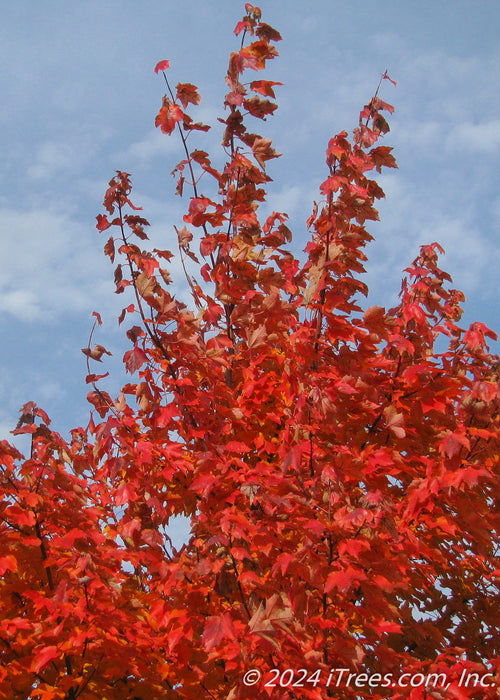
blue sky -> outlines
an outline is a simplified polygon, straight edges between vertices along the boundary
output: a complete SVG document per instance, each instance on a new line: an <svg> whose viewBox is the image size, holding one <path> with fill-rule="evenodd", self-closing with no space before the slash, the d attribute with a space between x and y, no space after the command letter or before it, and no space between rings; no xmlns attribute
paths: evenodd
<svg viewBox="0 0 500 700"><path fill-rule="evenodd" d="M115 319L127 299L113 295L112 268L101 252L107 235L96 233L95 222L107 184L117 168L133 174L134 199L151 223L155 244L176 250L174 226L180 223L186 202L175 197L171 169L183 157L178 139L160 134L153 126L165 87L153 69L159 59L171 59L170 82L192 82L198 86L203 99L195 117L215 126L211 133L199 135L199 147L213 152L222 137L217 122L225 90L224 78L229 52L239 45L232 31L243 12L243 1L93 0L78 2L18 0L3 7L0 49L2 77L0 200L0 437L8 437L23 402L34 400L51 414L54 428L63 434L88 420L85 356L79 350L87 345L94 309L102 314L104 325L95 339L113 351L105 366L113 375L106 387L114 395L122 382L121 359L129 344ZM279 110L261 129L283 156L268 167L273 180L268 207L290 213L295 250L300 251L308 241L304 224L325 174L324 151L329 138L342 129L351 131L385 68L399 85L384 84L382 97L396 107L385 143L394 147L399 169L379 178L388 198L380 205L380 221L369 228L377 240L370 245L366 279L371 289L370 302L390 307L396 300L403 269L417 255L420 244L438 240L448 252L441 263L467 297L465 323L479 320L500 331L496 272L500 263L498 169L500 146L500 51L498 43L500 4L495 0L442 0L438 2L401 0L302 1L262 0L263 19L281 31L280 57L271 64L265 77L286 84L278 90ZM186 293L174 262L174 278L180 296Z"/></svg>

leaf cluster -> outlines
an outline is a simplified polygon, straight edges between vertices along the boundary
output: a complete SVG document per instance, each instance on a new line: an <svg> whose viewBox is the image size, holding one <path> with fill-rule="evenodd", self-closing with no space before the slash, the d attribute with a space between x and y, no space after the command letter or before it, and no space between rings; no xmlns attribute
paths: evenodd
<svg viewBox="0 0 500 700"><path fill-rule="evenodd" d="M116 293L130 295L118 321L133 318L124 364L132 379L113 400L90 365L110 354L101 344L85 347L92 412L88 427L75 429L69 442L52 430L48 416L33 403L25 404L16 433L30 433L33 447L27 460L6 442L1 443L0 570L0 697L59 698L263 698L270 668L320 670L347 668L366 673L445 673L457 698L494 698L494 688L457 688L462 670L479 673L498 668L498 595L499 359L490 354L485 338L497 336L481 323L460 328L463 297L439 265L440 245L426 245L406 271L397 306L361 308L366 245L372 238L365 225L378 218L375 202L384 196L375 173L397 166L390 147L378 145L393 109L376 94L363 109L351 140L345 130L331 139L326 150L326 175L307 225L309 236L302 263L286 248L293 238L283 211L259 216L270 178L267 163L279 156L268 139L250 130L249 122L265 119L276 111L274 80L244 80L248 71L261 71L277 54L278 31L261 21L261 10L247 3L245 16L234 29L242 44L229 58L222 143L225 165L218 169L207 152L189 146L192 135L209 129L186 113L201 102L197 87L185 82L172 90L167 78L168 60L157 63L168 87L155 122L164 134L178 133L184 154L173 170L178 196L189 196L182 224L175 228L178 256L194 301L190 309L171 292L172 251L147 247L149 224L132 202L131 176L119 170L110 181L96 228L109 236L103 250L114 266ZM310 686L276 689L278 698L358 698L359 688ZM191 519L191 536L179 550L173 546L168 531L176 515ZM370 698L425 698L424 689L370 687ZM249 667L262 671L262 682L245 688L242 677ZM435 688L428 697L450 697Z"/></svg>

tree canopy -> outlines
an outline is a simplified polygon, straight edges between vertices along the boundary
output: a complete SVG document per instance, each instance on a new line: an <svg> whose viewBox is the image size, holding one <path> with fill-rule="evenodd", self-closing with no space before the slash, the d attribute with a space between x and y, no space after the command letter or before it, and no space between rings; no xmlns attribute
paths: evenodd
<svg viewBox="0 0 500 700"><path fill-rule="evenodd" d="M31 453L25 457L4 440L1 444L0 569L0 697L63 699L324 698L495 698L499 647L498 575L499 358L490 353L486 338L497 338L482 322L460 327L464 297L439 266L440 244L425 245L406 271L396 307L362 306L368 223L378 218L375 202L384 196L375 174L397 165L390 146L381 145L393 108L379 97L388 73L363 109L351 139L344 130L327 143L325 176L307 224L308 239L302 259L291 252L292 234L283 211L261 216L276 150L252 125L274 114L278 81L249 78L278 55L279 32L262 21L260 9L249 4L235 30L240 46L229 58L221 156L212 156L198 145L209 128L191 116L201 99L194 84L169 85L167 59L156 64L167 88L155 123L166 135L177 134L184 157L173 169L177 194L186 198L186 215L175 227L179 252L147 247L149 225L132 196L131 176L119 170L110 181L96 228L107 237L104 251L113 264L116 292L127 298L118 322L130 321L124 364L132 379L114 399L101 387L106 374L95 369L109 351L92 340L101 322L98 312L86 354L91 414L88 426L74 429L68 442L52 429L47 414L32 402L25 405L15 434L31 434ZM171 293L170 264L182 265L193 301L190 308ZM191 537L177 550L168 538L175 515L191 519Z"/></svg>

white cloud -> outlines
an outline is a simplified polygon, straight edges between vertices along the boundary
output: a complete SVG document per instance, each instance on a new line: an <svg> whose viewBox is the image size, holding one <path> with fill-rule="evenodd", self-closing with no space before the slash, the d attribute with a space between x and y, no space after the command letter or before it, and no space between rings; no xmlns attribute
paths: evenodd
<svg viewBox="0 0 500 700"><path fill-rule="evenodd" d="M496 299L496 286L497 270L500 263L500 251L493 245L487 228L478 220L475 203L453 189L453 183L448 187L445 178L433 188L419 180L417 187L410 172L403 173L397 171L379 176L379 181L387 196L387 200L380 203L381 221L368 227L377 240L368 248L367 280L370 288L372 303L392 304L395 300L404 270L417 256L421 245L437 241L445 250L446 255L440 258L439 265L453 277L453 287L463 290L468 298L474 297L481 300L483 304L493 305Z"/></svg>
<svg viewBox="0 0 500 700"><path fill-rule="evenodd" d="M305 220L309 214L312 207L314 196L311 197L309 189L301 188L297 185L293 185L276 188L277 189L270 188L270 193L267 199L267 205L262 209L267 217L274 211L287 213L290 218L298 215ZM313 193L317 198L317 194Z"/></svg>
<svg viewBox="0 0 500 700"><path fill-rule="evenodd" d="M485 122L476 124L469 122L464 122L457 125L451 130L446 140L446 147L452 150L462 149L470 151L475 151L492 153L500 148L500 119L496 119Z"/></svg>
<svg viewBox="0 0 500 700"><path fill-rule="evenodd" d="M472 221L459 219L451 216L443 216L429 223L422 231L422 237L428 241L438 241L446 251L446 257L442 264L454 278L454 285L470 294L480 289L491 274L496 275L497 266L494 261L499 257Z"/></svg>
<svg viewBox="0 0 500 700"><path fill-rule="evenodd" d="M45 209L38 209L26 212L9 209L0 209L2 256L0 260L0 311L26 321L38 320L46 321L61 313L87 309L89 302L101 280L106 279L100 246L92 246L89 239L93 229L75 221L65 214Z"/></svg>
<svg viewBox="0 0 500 700"><path fill-rule="evenodd" d="M37 298L33 291L25 290L13 290L11 291L0 291L0 312L5 312L24 320L30 320L36 317L40 311Z"/></svg>
<svg viewBox="0 0 500 700"><path fill-rule="evenodd" d="M28 168L27 174L30 178L37 179L47 179L52 177L60 171L71 167L74 160L74 150L67 144L57 143L53 141L47 141L38 147L33 165Z"/></svg>
<svg viewBox="0 0 500 700"><path fill-rule="evenodd" d="M26 174L30 179L41 182L48 181L52 184L56 177L70 172L73 180L80 171L88 166L96 157L106 143L112 136L111 130L96 124L90 119L68 132L67 125L59 131L52 129L52 138L41 141L34 150L29 159L30 164L26 169Z"/></svg>
<svg viewBox="0 0 500 700"><path fill-rule="evenodd" d="M418 148L420 153L428 153L427 149L439 148L439 145L443 142L443 138L446 128L444 124L436 120L427 120L423 121L417 120L409 119L402 122L397 122L395 129L398 143L404 144L406 148Z"/></svg>
<svg viewBox="0 0 500 700"><path fill-rule="evenodd" d="M141 161L148 161L154 158L172 154L178 152L179 146L176 139L169 138L158 129L148 133L145 138L132 144L126 149L125 154Z"/></svg>

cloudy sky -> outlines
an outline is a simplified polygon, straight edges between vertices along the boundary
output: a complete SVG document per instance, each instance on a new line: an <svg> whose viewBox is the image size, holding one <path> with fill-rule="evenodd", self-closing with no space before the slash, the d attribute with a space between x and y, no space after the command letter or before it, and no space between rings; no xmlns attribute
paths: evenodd
<svg viewBox="0 0 500 700"><path fill-rule="evenodd" d="M224 78L229 52L239 46L232 30L243 13L244 3L227 0L82 0L78 2L17 0L3 6L0 47L2 82L0 198L0 437L8 437L23 402L34 400L52 415L54 428L63 433L88 421L85 359L80 349L87 345L94 309L101 312L105 324L95 339L113 352L106 365L113 377L106 388L115 394L122 380L121 357L128 346L116 319L125 299L113 295L112 268L101 252L106 238L94 230L107 182L118 168L133 174L134 199L151 223L155 242L175 250L174 225L181 223L184 202L175 197L170 170L183 157L178 141L155 131L154 121L165 87L153 69L159 59L171 59L170 82L193 82L203 96L195 118L214 125L212 133L199 135L199 148L216 149L221 134L217 121L225 91ZM325 173L324 152L328 139L343 128L351 131L385 69L399 84L384 83L382 97L397 108L384 144L394 146L400 169L379 178L388 198L380 207L381 221L370 228L376 239L369 249L368 281L371 303L389 306L395 302L403 269L417 255L419 244L439 241L448 252L441 263L467 297L465 323L480 320L499 331L497 272L500 263L498 166L500 148L499 45L499 0L310 0L262 0L263 19L281 31L280 57L270 65L266 77L286 84L278 92L279 109L263 130L283 156L269 166L273 182L268 207L290 213L297 252L306 245L305 222Z"/></svg>

